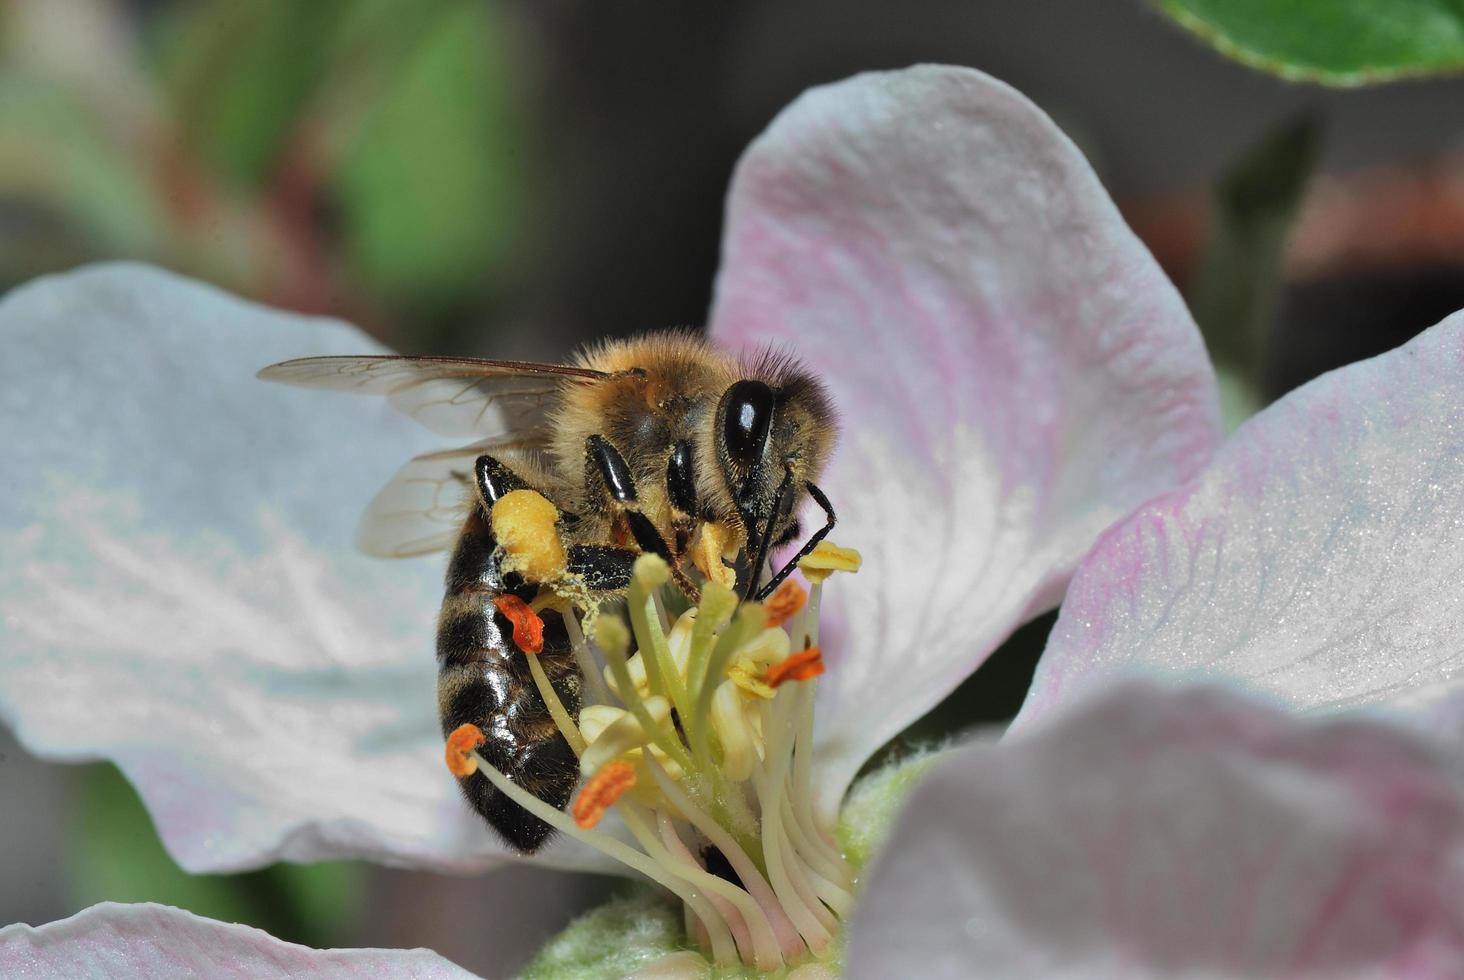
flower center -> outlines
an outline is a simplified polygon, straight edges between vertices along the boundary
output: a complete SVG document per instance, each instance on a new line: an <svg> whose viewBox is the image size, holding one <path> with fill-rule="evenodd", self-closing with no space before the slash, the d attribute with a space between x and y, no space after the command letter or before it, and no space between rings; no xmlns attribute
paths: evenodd
<svg viewBox="0 0 1464 980"><path fill-rule="evenodd" d="M550 713L579 760L584 782L567 815L520 788L477 753L483 734L468 724L453 732L447 743L447 765L459 776L477 769L513 801L559 830L633 868L677 896L685 906L688 934L719 966L743 962L766 972L832 954L839 921L852 907L853 872L813 808L813 717L816 677L825 670L818 643L818 613L823 582L833 570L856 570L858 554L824 544L801 563L812 592L788 580L764 603L739 603L733 590L711 580L705 584L700 603L672 617L666 606L680 597L668 588L669 568L650 553L638 558L627 597L629 628L619 616L590 614L585 625L604 660L603 670L571 610L562 608L584 679L584 705L576 721L565 709L534 656L527 660ZM638 847L596 827L613 807ZM527 607L504 611L517 631L532 635L534 613Z"/></svg>

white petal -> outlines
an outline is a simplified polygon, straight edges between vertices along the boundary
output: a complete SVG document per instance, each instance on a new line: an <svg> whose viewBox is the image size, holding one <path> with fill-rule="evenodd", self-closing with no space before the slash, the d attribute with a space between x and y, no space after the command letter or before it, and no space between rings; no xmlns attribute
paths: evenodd
<svg viewBox="0 0 1464 980"><path fill-rule="evenodd" d="M283 858L302 861L357 856L436 867L483 866L503 852L464 804L442 761L436 709L433 644L442 559L395 563L365 558L352 549L355 522L368 499L424 441L410 423L375 401L258 383L254 371L275 360L306 354L376 352L380 347L346 324L273 312L152 268L104 265L13 291L0 305L0 398L7 424L0 431L0 715L32 751L54 760L113 759L138 788L170 852L189 871L237 870Z"/></svg>
<svg viewBox="0 0 1464 980"><path fill-rule="evenodd" d="M1238 678L1297 707L1316 709L1381 703L1413 715L1421 724L1464 737L1464 314L1457 314L1394 352L1334 372L1288 395L1239 430L1194 485L1151 502L1103 537L1075 578L1018 724L1026 723L1122 671L1161 671L1206 678Z"/></svg>
<svg viewBox="0 0 1464 980"><path fill-rule="evenodd" d="M1102 529L1151 495L1186 479L1207 460L1219 434L1216 387L1199 336L1180 297L1124 223L1082 155L1043 113L1008 86L972 70L927 66L857 78L806 93L776 119L740 162L728 204L728 227L711 328L716 340L734 349L777 343L795 351L828 381L842 418L842 446L823 484L840 516L834 538L864 553L864 571L832 583L820 723L830 788L838 793L867 755L950 692L1023 620L1055 604L1071 571Z"/></svg>
<svg viewBox="0 0 1464 980"><path fill-rule="evenodd" d="M180 909L152 904L128 905L103 902L68 919L37 927L14 925L0 929L0 976L21 980L167 980L231 978L246 980L293 980L301 977L341 980L387 976L415 980L457 980L474 976L428 950L348 949L319 950L281 941L258 929L206 919Z"/></svg>
<svg viewBox="0 0 1464 980"><path fill-rule="evenodd" d="M864 886L849 932L850 977L1316 977L1454 977L1464 957L1464 784L1455 761L1386 726L1363 721L1304 722L1217 689L1172 692L1132 687L1085 704L1029 737L963 747L937 764L910 801Z"/></svg>

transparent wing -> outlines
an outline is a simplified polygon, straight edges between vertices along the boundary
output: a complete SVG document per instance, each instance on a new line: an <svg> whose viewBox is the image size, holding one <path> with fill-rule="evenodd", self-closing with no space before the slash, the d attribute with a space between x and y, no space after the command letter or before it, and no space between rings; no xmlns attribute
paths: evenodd
<svg viewBox="0 0 1464 980"><path fill-rule="evenodd" d="M605 377L604 372L560 365L467 358L380 356L321 356L287 361L264 368L258 376L264 380L300 386L386 396L393 406L434 432L448 437L476 437L487 440L544 440L548 438L549 414L555 396L565 382L589 381Z"/></svg>
<svg viewBox="0 0 1464 980"><path fill-rule="evenodd" d="M477 457L483 454L532 448L525 444L489 440L466 446L419 455L407 462L369 503L358 528L356 543L363 552L377 557L392 558L412 557L450 549L462 527L470 497L473 466Z"/></svg>

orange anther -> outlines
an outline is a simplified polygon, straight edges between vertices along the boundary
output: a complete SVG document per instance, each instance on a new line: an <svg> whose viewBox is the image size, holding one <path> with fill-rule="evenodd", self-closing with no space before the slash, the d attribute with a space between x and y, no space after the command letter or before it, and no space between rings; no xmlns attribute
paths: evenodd
<svg viewBox="0 0 1464 980"><path fill-rule="evenodd" d="M486 741L486 737L478 727L469 723L464 723L456 728L448 737L445 748L445 759L448 769L459 778L467 777L477 770L477 763L472 756L473 752Z"/></svg>
<svg viewBox="0 0 1464 980"><path fill-rule="evenodd" d="M817 676L825 672L820 647L814 646L794 654L768 668L764 682L775 688L788 681L803 681Z"/></svg>
<svg viewBox="0 0 1464 980"><path fill-rule="evenodd" d="M604 765L583 787L572 808L572 814L578 826L586 830L596 826L608 808L616 802L621 795L636 783L635 769L628 762L616 760Z"/></svg>
<svg viewBox="0 0 1464 980"><path fill-rule="evenodd" d="M494 605L512 624L513 631L512 636L514 644L523 652L529 654L539 654L543 647L543 621L523 600L511 593L494 597Z"/></svg>
<svg viewBox="0 0 1464 980"><path fill-rule="evenodd" d="M807 593L799 584L791 579L785 579L765 602L764 608L767 614L767 627L779 626L791 619L806 603Z"/></svg>

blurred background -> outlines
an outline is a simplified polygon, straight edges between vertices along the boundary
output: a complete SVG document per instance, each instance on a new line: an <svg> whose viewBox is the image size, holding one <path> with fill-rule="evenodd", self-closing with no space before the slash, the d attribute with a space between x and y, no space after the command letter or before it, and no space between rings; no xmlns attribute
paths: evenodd
<svg viewBox="0 0 1464 980"><path fill-rule="evenodd" d="M84 262L122 258L152 261L281 308L346 317L400 350L556 360L587 338L703 321L716 266L723 193L739 151L803 88L865 70L929 61L974 65L1011 83L1045 107L1083 147L1128 218L1187 296L1222 370L1231 422L1319 372L1388 349L1464 304L1464 78L1342 89L1285 81L1221 57L1140 0L923 0L917 3L749 0L711 5L575 0L0 0L0 289ZM163 901L315 945L430 946L486 977L511 974L547 938L545 922L564 921L605 894L605 882L520 867L479 879L451 879L350 865L275 868L228 878L183 876L165 855L131 788L108 766L60 768L33 761L0 731L0 922L46 923L101 900ZM889 749L1012 715L1051 618L1026 628L950 700Z"/></svg>

